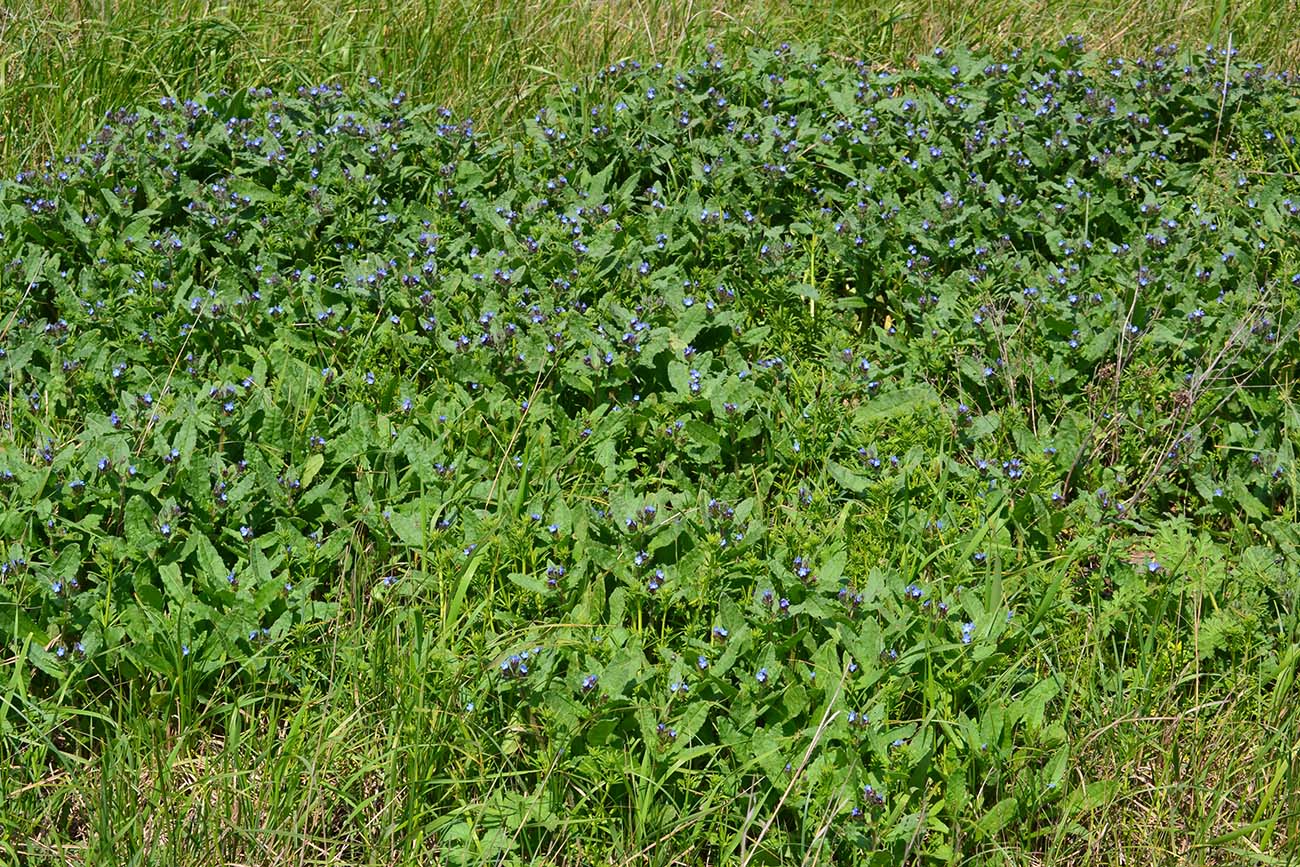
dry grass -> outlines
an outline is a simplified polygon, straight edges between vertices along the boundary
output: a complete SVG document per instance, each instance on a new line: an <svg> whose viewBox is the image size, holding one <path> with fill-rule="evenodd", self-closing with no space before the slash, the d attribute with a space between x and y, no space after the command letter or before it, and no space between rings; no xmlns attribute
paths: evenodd
<svg viewBox="0 0 1300 867"><path fill-rule="evenodd" d="M1078 816L1076 832L1061 840L1060 861L1088 865L1164 863L1215 865L1245 863L1274 863L1278 853L1295 852L1300 816L1293 805L1300 779L1300 751L1294 737L1298 716L1292 708L1271 721L1263 710L1270 698L1247 684L1240 684L1214 699L1197 701L1193 691L1170 688L1153 712L1140 712L1102 722L1090 734L1079 739L1073 763L1091 781L1111 781L1118 785L1113 797L1093 811Z"/></svg>

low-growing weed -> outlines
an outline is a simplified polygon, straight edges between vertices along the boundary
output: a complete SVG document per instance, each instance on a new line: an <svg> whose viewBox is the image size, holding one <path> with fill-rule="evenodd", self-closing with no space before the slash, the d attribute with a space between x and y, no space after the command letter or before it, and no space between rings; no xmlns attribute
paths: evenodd
<svg viewBox="0 0 1300 867"><path fill-rule="evenodd" d="M0 721L17 806L4 819L14 857L52 859L68 839L89 859L280 859L334 851L345 861L530 862L948 863L1083 854L1126 797L1179 858L1229 842L1273 857L1294 839L1294 754L1280 754L1296 722L1279 690L1295 676L1295 313L1300 200L1293 167L1295 82L1221 52L1160 47L1136 60L1098 57L1076 40L997 56L942 49L901 71L785 46L731 57L714 48L680 71L621 62L561 92L521 127L496 130L369 84L216 93L113 114L79 152L0 184L3 409L0 634L11 662ZM1173 764L1126 777L1157 736L1231 751L1231 733L1199 715L1214 706L1271 738L1229 767ZM40 801L60 774L99 783Z"/></svg>

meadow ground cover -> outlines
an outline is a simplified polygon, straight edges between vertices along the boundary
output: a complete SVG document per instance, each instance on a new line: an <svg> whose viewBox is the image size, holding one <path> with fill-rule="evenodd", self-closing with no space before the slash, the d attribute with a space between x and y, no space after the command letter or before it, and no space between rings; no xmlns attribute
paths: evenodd
<svg viewBox="0 0 1300 867"><path fill-rule="evenodd" d="M354 82L378 74L392 90L405 89L415 101L445 104L460 114L513 121L532 115L554 89L619 59L636 57L685 66L711 39L727 51L788 40L816 43L841 57L879 57L902 65L939 44L980 45L1003 52L1021 44L1051 44L1067 33L1087 33L1093 48L1112 55L1139 56L1158 43L1231 45L1283 69L1300 65L1300 42L1285 25L1295 11L1289 0L966 0L892 0L888 4L843 0L291 0L6 0L0 13L0 166L18 168L75 147L109 110L145 104L166 96L179 99L219 89L271 84L285 89L328 82Z"/></svg>
<svg viewBox="0 0 1300 867"><path fill-rule="evenodd" d="M990 53L940 48L899 69L784 44L731 52L710 45L681 67L620 62L550 93L531 116L496 127L370 81L231 90L114 112L77 152L0 182L3 409L0 629L10 667L0 697L0 853L20 863L950 863L1287 862L1297 847L1297 728L1296 304L1300 289L1300 107L1295 80L1222 50L1161 46L1128 61L1091 52L1074 36L1046 47Z"/></svg>

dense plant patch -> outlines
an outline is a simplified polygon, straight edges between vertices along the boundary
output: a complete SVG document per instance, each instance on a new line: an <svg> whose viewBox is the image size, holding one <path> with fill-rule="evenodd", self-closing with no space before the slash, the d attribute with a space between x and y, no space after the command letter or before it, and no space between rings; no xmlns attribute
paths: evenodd
<svg viewBox="0 0 1300 867"><path fill-rule="evenodd" d="M1220 52L1159 48L1142 60L1100 59L1070 39L1057 48L993 57L938 50L909 69L887 70L784 46L675 71L621 63L562 94L522 130L491 130L369 86L225 93L113 114L79 153L0 185L3 407L0 638L28 666L24 688L90 702L113 682L238 674L249 682L299 682L323 675L293 668L281 648L319 638L341 602L408 617L421 650L455 661L461 678L439 707L494 744L481 787L457 790L488 805L479 852L540 846L557 815L575 808L616 813L638 787L619 770L630 751L681 817L757 829L769 845L947 856L1009 824L1089 806L1071 766L1066 683L1041 652L1071 611L1091 605L1115 630L1141 618L1210 677L1248 645L1280 648L1296 625L1296 303L1300 298L1300 107L1294 82ZM724 782L732 807L700 803L702 778ZM508 775L527 753L550 773ZM5 729L19 725L20 708L6 701Z"/></svg>

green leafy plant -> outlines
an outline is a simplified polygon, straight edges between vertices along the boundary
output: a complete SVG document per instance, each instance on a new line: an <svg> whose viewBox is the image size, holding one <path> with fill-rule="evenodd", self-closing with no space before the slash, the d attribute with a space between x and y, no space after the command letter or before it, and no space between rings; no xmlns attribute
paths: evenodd
<svg viewBox="0 0 1300 867"><path fill-rule="evenodd" d="M521 127L497 132L369 85L227 92L115 113L79 152L0 185L0 295L4 300L0 636L17 663L3 723L13 729L42 695L75 704L139 682L211 695L231 677L249 689L324 684L328 665L300 658L342 609L396 621L439 679L429 711L476 763L475 780L412 794L449 809L432 834L461 861L539 857L570 810L629 816L644 829L698 821L710 825L709 858L780 861L811 850L860 863L953 862L1015 828L1029 835L1083 810L1068 722L1073 686L1041 656L1063 621L1083 610L1095 618L1121 690L1139 650L1148 682L1188 663L1212 673L1294 631L1295 505L1294 318L1300 197L1292 172L1294 82L1218 52L1159 47L1138 62L1099 58L1071 37L1055 48L989 56L940 49L908 70L881 70L785 45L732 60L713 48L680 72L621 62L563 92Z"/></svg>

